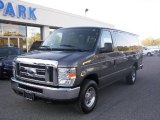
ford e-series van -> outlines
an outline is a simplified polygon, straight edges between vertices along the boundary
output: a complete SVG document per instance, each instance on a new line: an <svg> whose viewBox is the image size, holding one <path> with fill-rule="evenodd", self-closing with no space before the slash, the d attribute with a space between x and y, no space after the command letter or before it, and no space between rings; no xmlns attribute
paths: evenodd
<svg viewBox="0 0 160 120"><path fill-rule="evenodd" d="M13 72L14 76L11 81L12 81L12 88L15 92L15 93L24 97L31 100L39 99L43 98L51 100L69 100L76 99L79 107L84 113L88 113L92 111L96 105L98 98L98 88L108 85L114 82L126 78L126 83L131 85L136 82L136 71L143 67L142 60L142 48L137 38L137 35L130 33L114 29L105 28L97 27L73 27L71 28L62 28L54 31L41 45L38 50L32 52L22 56L17 57L14 61L14 67Z"/></svg>

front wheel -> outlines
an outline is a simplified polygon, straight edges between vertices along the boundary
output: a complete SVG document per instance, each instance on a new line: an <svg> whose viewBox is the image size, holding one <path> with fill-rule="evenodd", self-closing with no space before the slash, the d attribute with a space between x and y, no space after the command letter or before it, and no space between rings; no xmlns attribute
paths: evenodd
<svg viewBox="0 0 160 120"><path fill-rule="evenodd" d="M91 80L86 80L86 82L82 85L80 95L79 94L78 106L81 111L86 114L92 111L95 107L97 102L98 96L97 87L97 83L95 81Z"/></svg>
<svg viewBox="0 0 160 120"><path fill-rule="evenodd" d="M126 80L127 84L131 85L135 84L136 80L136 76L137 76L136 72L136 68L134 66L131 71L127 77Z"/></svg>

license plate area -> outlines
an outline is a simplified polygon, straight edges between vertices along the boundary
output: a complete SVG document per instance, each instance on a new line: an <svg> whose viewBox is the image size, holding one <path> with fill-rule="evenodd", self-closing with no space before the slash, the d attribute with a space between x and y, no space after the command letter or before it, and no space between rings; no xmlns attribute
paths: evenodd
<svg viewBox="0 0 160 120"><path fill-rule="evenodd" d="M26 91L32 91L32 93L35 92L35 93L39 93L39 94L43 93L43 90L41 89L28 86L20 84L19 85L18 87Z"/></svg>
<svg viewBox="0 0 160 120"><path fill-rule="evenodd" d="M31 92L27 91L26 90L23 94L24 97L29 100L34 101L35 99L35 94Z"/></svg>

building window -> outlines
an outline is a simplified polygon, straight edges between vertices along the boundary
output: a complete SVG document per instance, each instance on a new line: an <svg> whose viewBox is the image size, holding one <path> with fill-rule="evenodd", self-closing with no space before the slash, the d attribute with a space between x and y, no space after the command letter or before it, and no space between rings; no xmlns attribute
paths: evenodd
<svg viewBox="0 0 160 120"><path fill-rule="evenodd" d="M8 24L0 23L0 29L1 27L0 31L0 35L3 36L13 36L22 37L26 37L26 26L18 25Z"/></svg>
<svg viewBox="0 0 160 120"><path fill-rule="evenodd" d="M26 35L27 31L26 30L26 26L21 25L17 25L11 24L0 23L0 46L12 46L20 48L26 51L27 51L27 44Z"/></svg>
<svg viewBox="0 0 160 120"><path fill-rule="evenodd" d="M11 24L0 23L0 46L12 46L20 48L27 52L35 41L40 41L41 39L41 28L39 27L27 26Z"/></svg>

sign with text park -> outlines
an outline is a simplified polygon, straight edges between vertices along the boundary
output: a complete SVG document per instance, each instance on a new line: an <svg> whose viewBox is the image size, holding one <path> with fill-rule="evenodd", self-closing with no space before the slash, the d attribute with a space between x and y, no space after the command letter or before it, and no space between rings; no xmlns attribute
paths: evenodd
<svg viewBox="0 0 160 120"><path fill-rule="evenodd" d="M0 12L4 12L3 13L4 16L8 16L20 18L32 20L36 20L37 19L36 14L36 8L30 7L31 6L27 7L24 5L19 4L15 7L12 2L7 2L5 3L4 1L0 0Z"/></svg>

